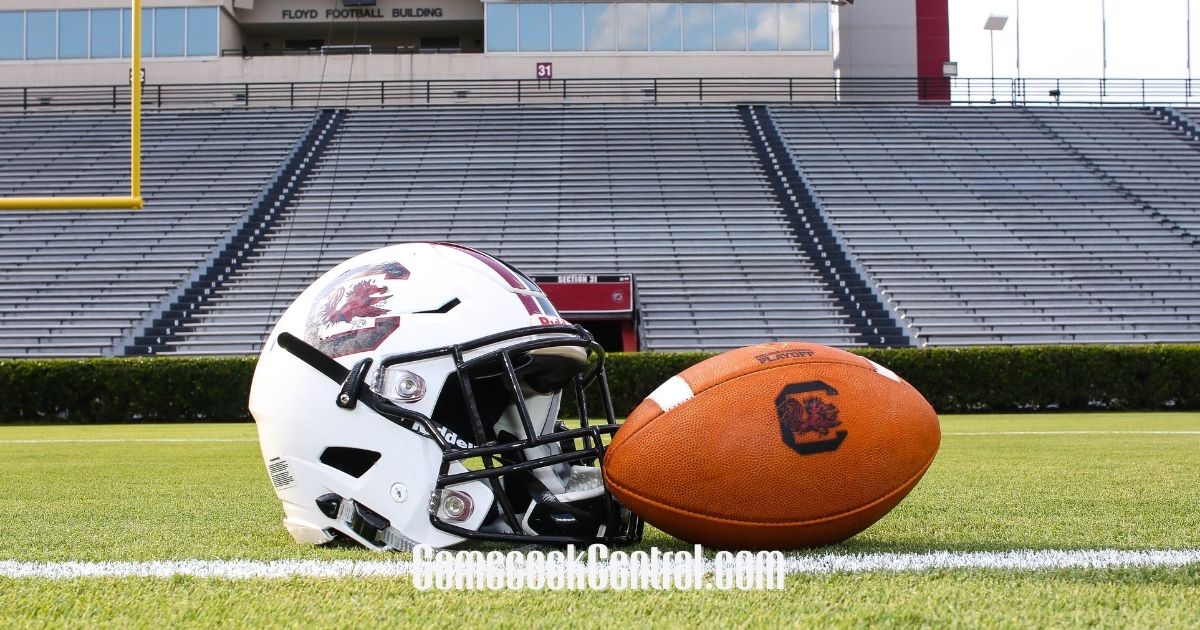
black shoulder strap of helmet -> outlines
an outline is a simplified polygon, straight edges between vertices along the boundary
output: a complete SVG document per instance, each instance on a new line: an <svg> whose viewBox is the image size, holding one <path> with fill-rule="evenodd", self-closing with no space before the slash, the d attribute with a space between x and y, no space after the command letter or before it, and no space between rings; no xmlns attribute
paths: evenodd
<svg viewBox="0 0 1200 630"><path fill-rule="evenodd" d="M288 332L284 332L279 335L278 340L279 346L336 382L343 383L351 371L316 348Z"/></svg>
<svg viewBox="0 0 1200 630"><path fill-rule="evenodd" d="M343 386L335 402L340 407L347 409L354 409L360 397L364 380L372 361L369 357L359 362L349 369L344 367L333 359L316 348L285 331L279 335L279 346Z"/></svg>

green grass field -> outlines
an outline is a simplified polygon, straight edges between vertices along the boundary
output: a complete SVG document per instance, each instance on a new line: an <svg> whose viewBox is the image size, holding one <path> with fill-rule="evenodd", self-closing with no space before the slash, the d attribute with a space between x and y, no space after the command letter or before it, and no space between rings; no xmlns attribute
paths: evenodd
<svg viewBox="0 0 1200 630"><path fill-rule="evenodd" d="M236 580L212 578L0 578L0 627L70 626L143 627L168 625L336 627L479 624L542 627L640 625L778 626L783 625L1200 627L1200 563L1179 567L1032 570L969 569L788 575L787 590L772 592L418 592L407 578L295 578ZM897 509L857 538L817 553L1118 549L1200 549L1200 413L1088 414L944 417L942 449L925 479ZM249 424L0 427L0 576L6 562L286 559L404 560L403 554L382 555L351 547L303 547L288 539ZM644 547L683 548L681 543L648 528Z"/></svg>

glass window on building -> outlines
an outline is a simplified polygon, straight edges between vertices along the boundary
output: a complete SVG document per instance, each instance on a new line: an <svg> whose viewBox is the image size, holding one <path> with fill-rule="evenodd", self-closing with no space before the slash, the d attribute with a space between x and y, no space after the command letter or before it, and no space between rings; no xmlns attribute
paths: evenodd
<svg viewBox="0 0 1200 630"><path fill-rule="evenodd" d="M6 11L0 13L0 60L13 60L22 59L24 55L25 12L19 11Z"/></svg>
<svg viewBox="0 0 1200 630"><path fill-rule="evenodd" d="M784 51L805 51L812 50L812 43L810 23L810 5L806 3L787 3L779 6L779 13L780 27L779 31L780 43L780 49Z"/></svg>
<svg viewBox="0 0 1200 630"><path fill-rule="evenodd" d="M63 10L58 13L58 59L80 59L88 57L89 19L87 10Z"/></svg>
<svg viewBox="0 0 1200 630"><path fill-rule="evenodd" d="M683 26L683 42L685 51L710 51L714 50L713 35L713 6L709 4L689 4L683 4L682 20Z"/></svg>
<svg viewBox="0 0 1200 630"><path fill-rule="evenodd" d="M647 14L647 5L643 3L622 2L616 5L617 9L617 49L623 51L648 51Z"/></svg>
<svg viewBox="0 0 1200 630"><path fill-rule="evenodd" d="M818 5L811 5L810 9L812 16L811 25L813 50L830 51L830 34L829 11L828 6Z"/></svg>
<svg viewBox="0 0 1200 630"><path fill-rule="evenodd" d="M585 8L585 51L615 51L616 15L614 5L607 3L586 3Z"/></svg>
<svg viewBox="0 0 1200 630"><path fill-rule="evenodd" d="M747 42L749 51L777 51L779 47L778 36L778 3L755 3L746 5Z"/></svg>
<svg viewBox="0 0 1200 630"><path fill-rule="evenodd" d="M590 52L685 51L689 52L802 51L829 51L829 5L822 2L686 2L489 2L486 7L489 52L586 51Z"/></svg>
<svg viewBox="0 0 1200 630"><path fill-rule="evenodd" d="M155 28L154 10L143 8L142 13L141 33L142 37L142 44L141 48L143 57L152 57L154 54ZM130 29L127 33L132 33ZM132 29L132 25L128 28Z"/></svg>
<svg viewBox="0 0 1200 630"><path fill-rule="evenodd" d="M154 50L154 10L149 8L142 8L142 40L141 53L143 57L152 57ZM129 57L132 33L131 9L122 9L122 57Z"/></svg>
<svg viewBox="0 0 1200 630"><path fill-rule="evenodd" d="M488 3L486 7L485 25L486 31L486 47L488 52L517 52L517 5L504 3Z"/></svg>
<svg viewBox="0 0 1200 630"><path fill-rule="evenodd" d="M649 3L648 8L649 36L649 50L654 51L682 51L680 23L680 5L676 3Z"/></svg>
<svg viewBox="0 0 1200 630"><path fill-rule="evenodd" d="M26 46L25 55L27 59L55 59L57 52L57 16L55 11L27 11L26 16L25 42Z"/></svg>
<svg viewBox="0 0 1200 630"><path fill-rule="evenodd" d="M746 32L745 5L740 3L716 3L714 7L714 18L716 51L744 51L746 47Z"/></svg>
<svg viewBox="0 0 1200 630"><path fill-rule="evenodd" d="M189 7L186 11L186 55L191 56L215 56L219 53L218 18L218 7Z"/></svg>
<svg viewBox="0 0 1200 630"><path fill-rule="evenodd" d="M154 57L176 57L185 55L185 8L156 8L154 12Z"/></svg>
<svg viewBox="0 0 1200 630"><path fill-rule="evenodd" d="M583 51L583 5L575 3L556 4L552 4L552 31L553 37L552 46L554 51Z"/></svg>
<svg viewBox="0 0 1200 630"><path fill-rule="evenodd" d="M121 12L118 8L108 10L92 10L90 17L90 58L116 58L121 56Z"/></svg>
<svg viewBox="0 0 1200 630"><path fill-rule="evenodd" d="M518 29L519 33L518 44L521 51L538 52L550 50L551 37L550 32L550 5L546 3L523 3L519 5Z"/></svg>

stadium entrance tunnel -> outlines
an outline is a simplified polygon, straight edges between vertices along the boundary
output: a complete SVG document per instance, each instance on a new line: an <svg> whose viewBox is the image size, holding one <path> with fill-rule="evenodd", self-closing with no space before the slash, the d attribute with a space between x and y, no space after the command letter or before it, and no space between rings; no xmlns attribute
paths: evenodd
<svg viewBox="0 0 1200 630"><path fill-rule="evenodd" d="M556 275L536 275L532 277L563 316L574 323L578 323L588 330L607 352L633 352L639 350L640 345L637 333L637 309L634 302L634 280L632 275L626 274L595 275L591 274L560 274Z"/></svg>

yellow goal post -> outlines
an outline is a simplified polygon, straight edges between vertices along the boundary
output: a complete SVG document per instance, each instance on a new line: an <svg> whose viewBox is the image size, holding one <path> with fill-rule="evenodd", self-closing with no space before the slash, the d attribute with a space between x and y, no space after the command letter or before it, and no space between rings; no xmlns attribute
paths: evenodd
<svg viewBox="0 0 1200 630"><path fill-rule="evenodd" d="M0 210L78 210L89 209L112 210L135 210L143 208L144 200L141 195L141 97L142 89L140 77L142 34L141 0L132 0L131 22L132 26L131 65L131 88L130 195L126 197L112 196L77 197L71 196L25 197L0 197Z"/></svg>

